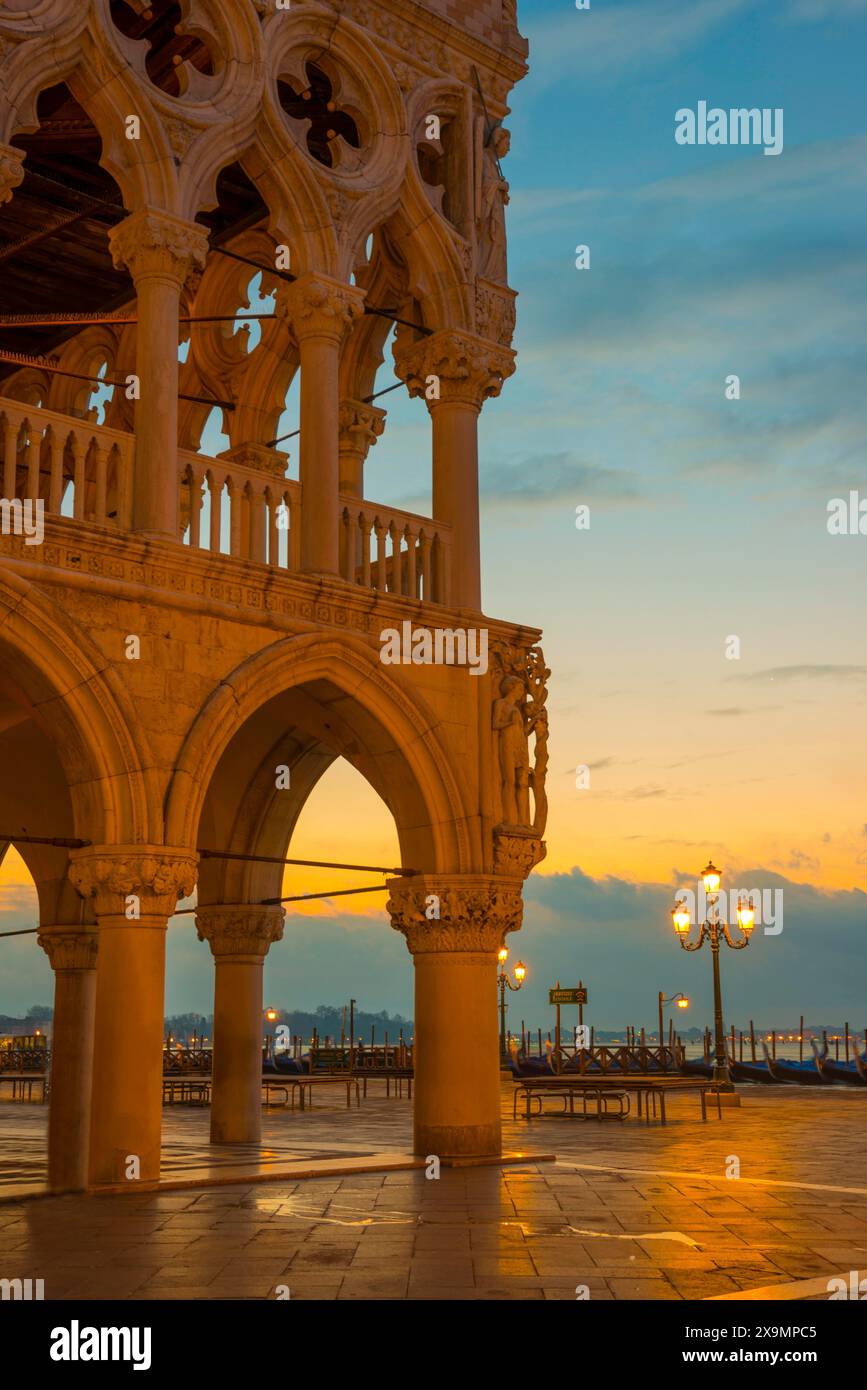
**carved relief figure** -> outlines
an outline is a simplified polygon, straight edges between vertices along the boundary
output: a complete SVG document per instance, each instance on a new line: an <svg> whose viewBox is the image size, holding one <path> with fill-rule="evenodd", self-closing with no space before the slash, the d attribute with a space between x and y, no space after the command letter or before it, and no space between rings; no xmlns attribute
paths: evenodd
<svg viewBox="0 0 867 1390"><path fill-rule="evenodd" d="M508 153L510 146L510 133L499 125L484 138L484 123L480 121L480 131L477 179L477 211L478 275L500 284L507 284L507 254L505 208L509 201L509 185L502 175L499 162Z"/></svg>
<svg viewBox="0 0 867 1390"><path fill-rule="evenodd" d="M525 708L525 686L518 676L506 676L500 683L501 697L493 704L493 728L497 732L504 822L513 825L530 825L529 785L530 771Z"/></svg>

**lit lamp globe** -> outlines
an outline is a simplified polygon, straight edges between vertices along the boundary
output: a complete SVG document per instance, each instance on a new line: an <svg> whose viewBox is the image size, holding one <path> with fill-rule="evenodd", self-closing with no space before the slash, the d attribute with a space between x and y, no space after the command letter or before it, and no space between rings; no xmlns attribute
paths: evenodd
<svg viewBox="0 0 867 1390"><path fill-rule="evenodd" d="M674 928L679 937L683 937L687 935L690 929L690 913L684 902L678 902L672 910L672 920Z"/></svg>
<svg viewBox="0 0 867 1390"><path fill-rule="evenodd" d="M749 936L755 924L755 912L750 903L739 902L737 910L738 922L741 929L745 936Z"/></svg>
<svg viewBox="0 0 867 1390"><path fill-rule="evenodd" d="M505 964L509 954L508 948L502 946L498 953L498 959L501 966Z"/></svg>
<svg viewBox="0 0 867 1390"><path fill-rule="evenodd" d="M523 983L526 973L526 969L522 962L519 961L516 965L514 972L516 978L519 984Z"/></svg>
<svg viewBox="0 0 867 1390"><path fill-rule="evenodd" d="M702 877L706 893L711 894L716 893L719 888L721 880L721 871L713 865L711 860L702 872Z"/></svg>
<svg viewBox="0 0 867 1390"><path fill-rule="evenodd" d="M688 1008L690 1002L688 998L682 998L677 1001L677 1008L684 1010Z"/></svg>
<svg viewBox="0 0 867 1390"><path fill-rule="evenodd" d="M270 1022L275 1022L278 1016L277 1011L273 1008L268 1008L266 1011L266 1020Z"/></svg>

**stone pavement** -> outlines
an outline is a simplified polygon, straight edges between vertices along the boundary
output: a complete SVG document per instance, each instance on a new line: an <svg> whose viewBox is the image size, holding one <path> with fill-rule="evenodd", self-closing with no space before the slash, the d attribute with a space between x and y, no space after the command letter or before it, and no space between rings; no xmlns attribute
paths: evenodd
<svg viewBox="0 0 867 1390"><path fill-rule="evenodd" d="M512 1122L510 1085L503 1085L506 1146L558 1153L557 1163L447 1169L435 1181L416 1171L326 1177L131 1195L51 1198L0 1205L0 1277L44 1278L47 1299L267 1299L283 1284L300 1299L574 1299L580 1285L595 1299L699 1299L743 1292L748 1298L787 1283L798 1297L827 1297L822 1280L854 1270L867 1273L867 1164L862 1139L867 1093L845 1088L743 1087L743 1107L702 1124L695 1095L671 1099L669 1126L547 1118ZM271 1113L265 1119L265 1153L282 1157L408 1152L412 1115L409 1102L372 1094L357 1112L318 1103L313 1112ZM205 1111L166 1110L167 1163L210 1163ZM37 1155L46 1116L42 1107L3 1104L0 1108L0 1164L14 1165L10 1150ZM740 1179L726 1178L735 1158L740 1162Z"/></svg>

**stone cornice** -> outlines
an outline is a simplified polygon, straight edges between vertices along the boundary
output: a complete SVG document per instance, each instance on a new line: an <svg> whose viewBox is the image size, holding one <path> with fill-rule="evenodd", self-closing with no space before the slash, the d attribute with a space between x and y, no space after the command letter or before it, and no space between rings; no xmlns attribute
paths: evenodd
<svg viewBox="0 0 867 1390"><path fill-rule="evenodd" d="M252 621L283 634L332 627L378 636L383 627L408 620L420 625L460 626L462 610L408 599L326 577L312 577L160 540L150 539L68 519L46 516L44 545L28 546L23 537L0 535L0 563L5 563L37 586L77 587L130 600L179 608L248 624ZM498 640L515 647L533 647L541 639L541 630L486 617L490 643ZM477 627L479 614L470 615Z"/></svg>

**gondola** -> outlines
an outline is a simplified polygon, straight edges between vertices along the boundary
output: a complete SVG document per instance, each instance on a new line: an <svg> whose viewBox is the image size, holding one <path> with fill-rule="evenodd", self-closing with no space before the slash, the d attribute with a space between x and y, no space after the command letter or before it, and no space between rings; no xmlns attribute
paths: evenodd
<svg viewBox="0 0 867 1390"><path fill-rule="evenodd" d="M768 1069L774 1081L807 1085L818 1085L829 1084L819 1070L815 1062L796 1062L771 1058L767 1044L763 1043L763 1049Z"/></svg>
<svg viewBox="0 0 867 1390"><path fill-rule="evenodd" d="M841 1062L837 1059L832 1059L828 1056L826 1051L824 1055L819 1053L815 1040L811 1040L817 1069L826 1081L858 1086L867 1085L867 1073L862 1062L859 1070L860 1059L856 1050L855 1061Z"/></svg>

